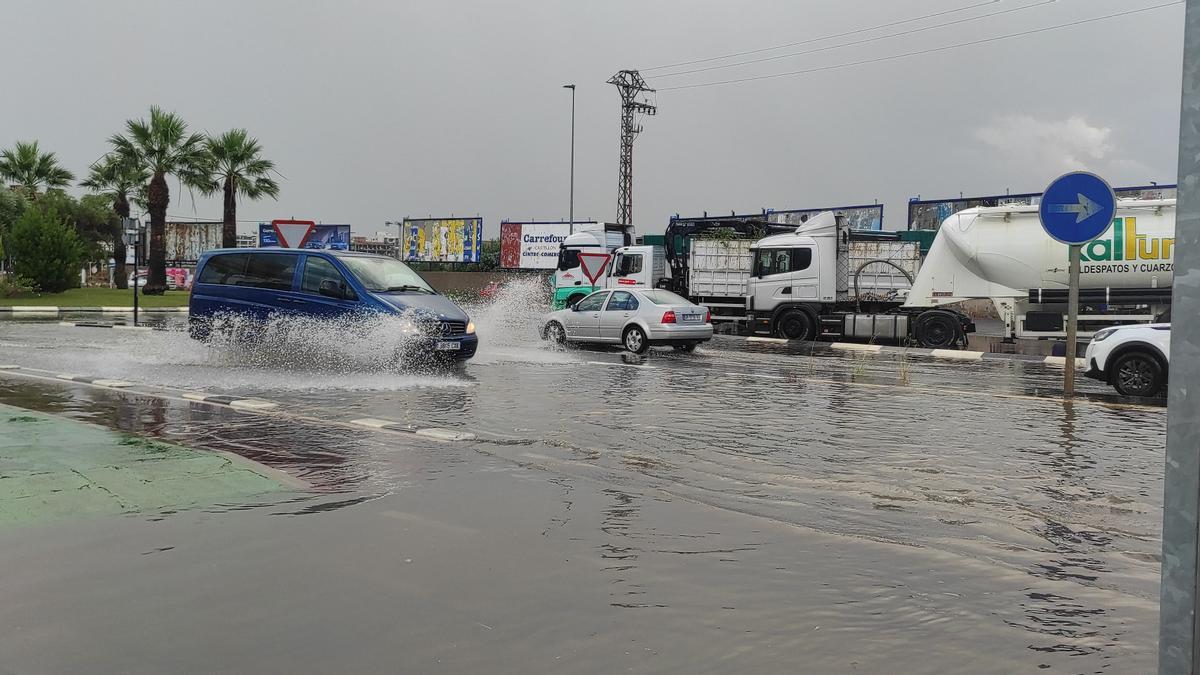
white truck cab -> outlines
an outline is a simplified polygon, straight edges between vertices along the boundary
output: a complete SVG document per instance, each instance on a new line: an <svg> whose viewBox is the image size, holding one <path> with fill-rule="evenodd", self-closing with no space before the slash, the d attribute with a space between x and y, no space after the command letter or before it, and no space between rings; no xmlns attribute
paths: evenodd
<svg viewBox="0 0 1200 675"><path fill-rule="evenodd" d="M554 293L552 300L555 309L560 309L576 302L600 287L589 280L579 264L579 253L611 253L633 242L634 227L607 223L589 223L578 225L581 229L567 236L560 245L558 263L553 279Z"/></svg>

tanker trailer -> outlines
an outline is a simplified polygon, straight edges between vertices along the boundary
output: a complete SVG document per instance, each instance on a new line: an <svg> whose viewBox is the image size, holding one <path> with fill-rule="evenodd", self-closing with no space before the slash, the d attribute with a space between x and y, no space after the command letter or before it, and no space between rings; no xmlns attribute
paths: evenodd
<svg viewBox="0 0 1200 675"><path fill-rule="evenodd" d="M1069 255L1067 246L1049 237L1041 227L1036 204L969 208L945 219L906 299L905 307L931 307L975 299L990 299L1004 324L1006 338L1038 337L1065 338ZM1174 199L1155 200L1119 200L1113 224L1105 234L1083 246L1081 256L1079 334L1081 339L1106 326L1152 321L1170 307L1176 206Z"/></svg>

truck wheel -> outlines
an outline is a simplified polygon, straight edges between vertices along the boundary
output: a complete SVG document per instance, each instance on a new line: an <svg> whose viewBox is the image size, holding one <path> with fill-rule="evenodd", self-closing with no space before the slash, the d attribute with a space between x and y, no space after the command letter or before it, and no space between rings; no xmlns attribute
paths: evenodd
<svg viewBox="0 0 1200 675"><path fill-rule="evenodd" d="M958 321L952 314L936 311L930 311L922 314L917 317L914 331L917 342L922 348L945 349L953 348L958 344L960 337L960 329Z"/></svg>
<svg viewBox="0 0 1200 675"><path fill-rule="evenodd" d="M626 329L623 338L624 347L630 352L636 354L644 354L649 348L649 342L643 330L639 327L635 325Z"/></svg>
<svg viewBox="0 0 1200 675"><path fill-rule="evenodd" d="M789 340L810 341L815 338L815 327L811 316L803 310L787 310L776 321L779 336Z"/></svg>
<svg viewBox="0 0 1200 675"><path fill-rule="evenodd" d="M550 321L544 328L542 334L543 339L548 340L555 344L560 345L564 344L565 340L565 331L562 325L556 321Z"/></svg>
<svg viewBox="0 0 1200 675"><path fill-rule="evenodd" d="M1153 397L1161 390L1165 379L1162 366L1155 357L1145 351L1133 351L1120 356L1113 365L1112 374L1112 384L1119 394L1126 396Z"/></svg>

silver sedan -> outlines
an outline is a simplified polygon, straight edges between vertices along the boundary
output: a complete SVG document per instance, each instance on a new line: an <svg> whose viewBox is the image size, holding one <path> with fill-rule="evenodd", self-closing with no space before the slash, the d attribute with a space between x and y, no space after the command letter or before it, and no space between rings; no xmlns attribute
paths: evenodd
<svg viewBox="0 0 1200 675"><path fill-rule="evenodd" d="M630 352L642 354L653 345L671 345L678 351L692 352L699 343L712 339L713 331L708 310L676 294L660 289L607 289L592 293L571 307L548 314L542 329L542 338L556 342L599 343L621 344Z"/></svg>

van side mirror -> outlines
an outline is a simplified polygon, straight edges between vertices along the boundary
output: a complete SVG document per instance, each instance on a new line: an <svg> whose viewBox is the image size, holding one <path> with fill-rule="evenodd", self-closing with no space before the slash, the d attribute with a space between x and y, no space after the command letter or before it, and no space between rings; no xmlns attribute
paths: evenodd
<svg viewBox="0 0 1200 675"><path fill-rule="evenodd" d="M332 279L325 279L320 282L319 291L320 295L337 299L346 299L347 293L342 284Z"/></svg>

